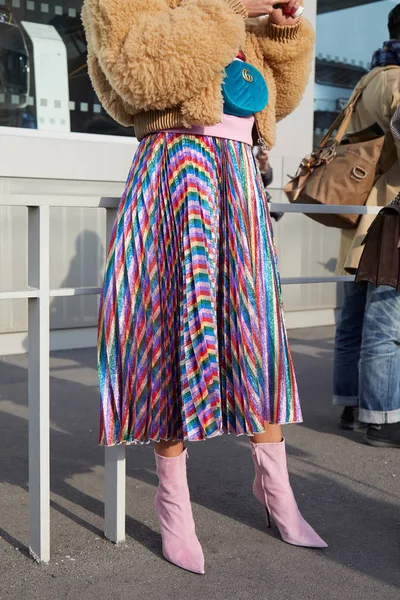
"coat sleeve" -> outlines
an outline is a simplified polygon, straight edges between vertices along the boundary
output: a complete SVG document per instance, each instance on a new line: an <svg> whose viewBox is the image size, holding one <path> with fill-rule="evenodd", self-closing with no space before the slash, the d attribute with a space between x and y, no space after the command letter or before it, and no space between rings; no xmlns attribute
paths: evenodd
<svg viewBox="0 0 400 600"><path fill-rule="evenodd" d="M132 126L132 116L133 114L129 106L122 100L111 86L100 67L96 56L89 49L87 58L88 70L93 87L95 89L97 96L105 110L112 116L112 118L122 125L126 127Z"/></svg>
<svg viewBox="0 0 400 600"><path fill-rule="evenodd" d="M162 110L176 106L200 92L232 61L245 39L245 21L248 13L240 0L185 0L173 8L170 0L85 0L82 16L87 38L89 55L95 56L101 69L113 90L134 110Z"/></svg>
<svg viewBox="0 0 400 600"><path fill-rule="evenodd" d="M315 35L310 24L307 20L303 19L295 26L279 26L274 24L268 19L266 23L258 24L251 28L257 39L257 43L266 63L272 70L277 92L276 103L276 121L281 120L291 113L299 104L304 93L311 70Z"/></svg>

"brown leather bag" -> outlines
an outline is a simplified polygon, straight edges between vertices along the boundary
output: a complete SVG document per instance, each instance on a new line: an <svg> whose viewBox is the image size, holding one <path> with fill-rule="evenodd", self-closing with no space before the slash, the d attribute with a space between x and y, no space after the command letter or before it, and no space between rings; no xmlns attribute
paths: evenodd
<svg viewBox="0 0 400 600"><path fill-rule="evenodd" d="M370 139L365 139L365 132L349 135L344 139L353 111L365 88L382 71L400 67L393 65L377 69L366 75L357 86L348 104L338 116L314 152L303 159L296 174L283 189L291 203L330 205L361 206L365 204L377 177L392 166L393 160L390 156L390 163L379 166L385 136L382 129L380 135L373 134L372 127ZM327 226L347 229L356 227L361 215L343 214L308 214L309 217Z"/></svg>
<svg viewBox="0 0 400 600"><path fill-rule="evenodd" d="M387 285L396 289L400 292L400 193L393 203L385 207L380 211L370 227L366 236L363 242L364 248L356 275L356 282L366 281L371 283L376 287L383 285Z"/></svg>

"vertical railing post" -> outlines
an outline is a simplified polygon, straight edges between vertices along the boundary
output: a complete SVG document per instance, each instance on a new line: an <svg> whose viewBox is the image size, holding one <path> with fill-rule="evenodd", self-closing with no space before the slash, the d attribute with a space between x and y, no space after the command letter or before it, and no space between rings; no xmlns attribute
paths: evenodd
<svg viewBox="0 0 400 600"><path fill-rule="evenodd" d="M125 446L105 447L105 524L104 529L105 537L115 543L121 542L125 540L126 490L126 457ZM107 243L110 238L116 215L116 209L107 209L106 225L107 235Z"/></svg>
<svg viewBox="0 0 400 600"><path fill-rule="evenodd" d="M50 478L49 385L49 276L49 206L28 207L28 285L39 289L39 296L28 300L28 389L29 411L29 494L30 516L30 552L35 561L48 562L50 558Z"/></svg>
<svg viewBox="0 0 400 600"><path fill-rule="evenodd" d="M125 488L126 484L126 469L125 446L120 445L105 448L105 525L104 529L105 537L115 543L123 542L125 538L126 502L125 498L126 494Z"/></svg>

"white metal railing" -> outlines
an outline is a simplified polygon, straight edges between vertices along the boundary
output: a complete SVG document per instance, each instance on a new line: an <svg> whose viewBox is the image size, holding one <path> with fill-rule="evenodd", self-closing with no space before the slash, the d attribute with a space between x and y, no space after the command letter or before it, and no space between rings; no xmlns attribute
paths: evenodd
<svg viewBox="0 0 400 600"><path fill-rule="evenodd" d="M50 558L50 426L49 415L50 345L50 326L49 322L50 298L99 294L101 289L97 287L51 289L49 280L50 242L50 207L73 207L102 208L106 210L106 223L107 237L110 237L119 201L117 198L101 198L94 196L72 196L0 194L0 206L25 206L28 210L28 288L20 290L0 292L0 299L28 299L28 392L29 414L29 485L30 531L29 549L32 557L39 562L48 562ZM125 446L105 447L105 536L115 543L125 540ZM269 206L271 211L288 213L377 214L381 207L352 207L278 204L274 203ZM331 277L282 278L282 284L304 284L351 281L353 277Z"/></svg>

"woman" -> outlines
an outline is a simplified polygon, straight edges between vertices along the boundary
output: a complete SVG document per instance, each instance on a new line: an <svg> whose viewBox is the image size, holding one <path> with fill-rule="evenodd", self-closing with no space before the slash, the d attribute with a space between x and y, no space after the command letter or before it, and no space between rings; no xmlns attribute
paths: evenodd
<svg viewBox="0 0 400 600"><path fill-rule="evenodd" d="M274 519L285 542L303 546L322 547L326 545L300 515L288 479L281 424L301 421L300 405L283 318L277 263L266 201L251 149L254 118L225 115L222 91L225 69L238 57L261 71L269 87L269 105L256 116L261 136L270 147L274 144L275 122L290 113L300 101L309 74L314 34L307 22L291 17L300 5L299 0L290 0L285 10L274 10L272 0L86 0L82 14L88 42L88 66L93 85L106 110L122 124L133 127L140 142L127 182L110 243L99 321L99 370L102 401L100 442L105 445L154 442L159 484L156 499L165 559L187 570L204 573L204 556L195 532L187 482L185 441L203 440L226 432L250 436L256 473L254 493Z"/></svg>

